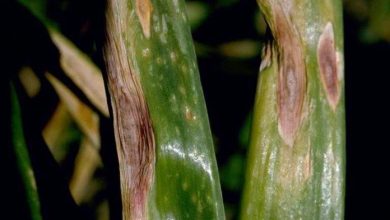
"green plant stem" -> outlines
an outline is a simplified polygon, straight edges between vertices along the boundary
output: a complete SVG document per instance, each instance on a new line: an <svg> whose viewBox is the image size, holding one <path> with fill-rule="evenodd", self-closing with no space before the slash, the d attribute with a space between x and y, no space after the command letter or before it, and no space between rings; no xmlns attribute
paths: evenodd
<svg viewBox="0 0 390 220"><path fill-rule="evenodd" d="M342 11L340 0L326 0L322 1L310 0L285 1L281 0L257 0L270 28L273 38L265 49L257 91L244 191L242 200L241 219L344 219L345 152L345 123L344 100Z"/></svg>
<svg viewBox="0 0 390 220"><path fill-rule="evenodd" d="M12 140L13 148L15 153L16 161L17 166L23 183L28 205L30 210L31 218L34 220L42 220L39 197L33 170L30 159L28 150L25 141L23 131L21 109L20 111L20 106L16 91L13 83L10 83L11 99L11 122Z"/></svg>
<svg viewBox="0 0 390 220"><path fill-rule="evenodd" d="M196 59L184 4L182 0L167 1L157 0L110 0L107 14L109 43L106 52L106 60L108 68L108 84L111 97L113 101L114 119L118 114L117 121L121 120L123 112L119 112L120 107L126 106L126 98L117 98L128 92L131 100L131 94L140 96L134 100L145 99L150 115L155 141L155 157L153 181L147 195L147 219L224 219L224 212L220 186L214 151L203 94L201 87ZM126 204L127 195L126 186L122 186L122 203ZM143 92L138 89L132 90L132 86L136 85L138 80ZM127 165L121 162L123 156L119 155L122 173ZM117 53L123 53L127 57L114 58ZM126 174L122 174L121 179L122 183L126 182ZM127 78L130 73L131 79L118 83L123 78ZM142 112L143 107L141 102L140 109L134 112ZM123 84L132 81L123 89ZM121 64L128 62L122 69ZM126 73L128 65L131 71ZM119 153L123 150L117 146ZM138 126L141 122L134 122ZM145 118L146 115L138 118ZM121 51L125 47L125 52Z"/></svg>

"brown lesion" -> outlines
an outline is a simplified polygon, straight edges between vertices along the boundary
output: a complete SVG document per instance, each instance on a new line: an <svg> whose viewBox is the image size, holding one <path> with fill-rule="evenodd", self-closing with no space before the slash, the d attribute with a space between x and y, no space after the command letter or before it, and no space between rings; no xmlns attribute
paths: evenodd
<svg viewBox="0 0 390 220"><path fill-rule="evenodd" d="M278 87L277 91L278 95L277 106L279 118L279 131L285 143L291 147L294 143L296 134L301 124L302 110L307 87L306 82L306 69L303 51L303 46L298 32L294 24L291 19L291 15L289 14L292 9L285 6L282 2L277 1L272 4L261 2L260 3L269 10L268 12L272 16L266 16L270 19L266 20L270 25L271 30L274 38L276 47L275 51L278 58Z"/></svg>
<svg viewBox="0 0 390 220"><path fill-rule="evenodd" d="M135 0L135 3L136 13L141 24L142 29L145 37L148 38L150 37L150 25L151 15L153 10L153 6L150 0Z"/></svg>
<svg viewBox="0 0 390 220"><path fill-rule="evenodd" d="M136 219L147 219L146 211L147 203L147 196L152 184L154 170L155 156L155 144L153 131L148 109L140 82L139 76L132 67L127 55L125 43L121 33L126 29L118 19L122 16L126 18L126 14L123 15L113 14L120 9L114 7L124 7L124 5L117 4L112 0L108 2L107 13L107 38L104 52L107 69L108 87L110 94L116 144L119 163L123 211L123 219L129 220Z"/></svg>
<svg viewBox="0 0 390 220"><path fill-rule="evenodd" d="M327 99L332 109L335 110L340 96L338 78L337 55L334 42L334 36L332 24L329 22L325 27L323 32L320 37L317 49L317 60L319 67L319 69L321 80L326 92Z"/></svg>

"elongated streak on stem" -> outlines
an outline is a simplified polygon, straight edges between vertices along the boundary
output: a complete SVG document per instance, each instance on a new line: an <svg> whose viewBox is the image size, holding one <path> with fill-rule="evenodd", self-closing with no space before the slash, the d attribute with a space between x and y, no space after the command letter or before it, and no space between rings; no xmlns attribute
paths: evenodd
<svg viewBox="0 0 390 220"><path fill-rule="evenodd" d="M329 21L319 39L317 50L317 56L321 78L321 80L325 89L327 98L329 103L334 111L336 107L339 99L340 94L339 90L337 60L337 54L335 49L333 28L331 23Z"/></svg>
<svg viewBox="0 0 390 220"><path fill-rule="evenodd" d="M150 36L150 24L151 16L153 9L153 8L152 4L150 0L137 0L135 1L136 7L136 12L138 17L141 24L142 29L144 34L146 38L149 38Z"/></svg>
<svg viewBox="0 0 390 220"><path fill-rule="evenodd" d="M127 17L126 11L120 10L126 6L125 1L112 0L108 2L107 13L107 39L104 53L107 67L108 81L108 87L110 92L113 115L115 137L119 162L123 213L123 219L128 220L140 220L147 219L146 212L146 201L153 177L155 157L155 145L153 132L149 113L140 82L139 76L132 68L126 52L125 41L120 33L126 31L126 22L121 20Z"/></svg>
<svg viewBox="0 0 390 220"><path fill-rule="evenodd" d="M271 5L273 16L272 15L273 20L269 21L271 30L276 41L276 51L278 55L278 65L279 70L278 79L278 101L279 131L281 136L287 145L292 146L294 142L296 134L301 122L302 108L306 91L306 70L302 47L300 40L299 34L289 16L290 8L286 9L283 8L283 4L278 3Z"/></svg>

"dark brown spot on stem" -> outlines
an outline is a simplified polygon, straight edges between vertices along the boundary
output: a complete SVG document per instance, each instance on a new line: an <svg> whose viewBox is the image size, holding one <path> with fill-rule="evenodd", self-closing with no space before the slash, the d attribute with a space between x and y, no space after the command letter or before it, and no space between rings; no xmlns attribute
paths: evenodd
<svg viewBox="0 0 390 220"><path fill-rule="evenodd" d="M322 83L325 89L327 98L329 103L334 111L336 107L339 99L339 90L337 60L336 51L334 41L334 36L332 24L329 22L325 27L325 28L319 39L317 50L317 59L319 67L321 78Z"/></svg>

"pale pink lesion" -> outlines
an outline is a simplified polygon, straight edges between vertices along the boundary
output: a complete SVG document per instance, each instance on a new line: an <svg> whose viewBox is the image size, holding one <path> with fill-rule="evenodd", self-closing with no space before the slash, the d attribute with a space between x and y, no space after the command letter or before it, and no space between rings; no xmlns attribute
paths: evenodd
<svg viewBox="0 0 390 220"><path fill-rule="evenodd" d="M274 15L272 21L269 21L271 30L275 40L276 49L275 49L278 59L278 87L277 92L278 98L277 102L279 119L278 128L282 138L287 145L293 146L297 132L301 124L302 112L307 87L306 82L306 69L303 51L303 47L300 36L289 14L291 10L285 10L283 5L279 3L270 6Z"/></svg>
<svg viewBox="0 0 390 220"><path fill-rule="evenodd" d="M319 67L320 77L325 90L327 99L332 109L335 110L337 106L339 100L340 92L339 83L339 79L340 71L338 67L340 63L340 58L338 58L335 46L334 39L334 34L332 25L329 21L325 26L324 30L319 39L317 50L317 60Z"/></svg>
<svg viewBox="0 0 390 220"><path fill-rule="evenodd" d="M140 82L139 75L132 67L127 55L125 43L120 33L126 30L123 24L114 12L121 10L116 7L125 7L127 6L119 3L125 3L125 1L116 1L112 0L108 2L107 13L107 38L104 52L107 69L108 87L110 95L116 145L119 164L122 204L122 209L123 219L128 220L140 220L147 219L147 197L152 184L154 174L155 152L155 143L152 125L147 104L145 98ZM125 13L121 16L127 17Z"/></svg>

